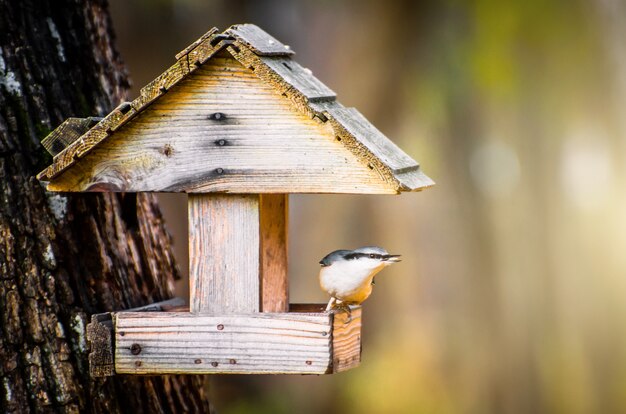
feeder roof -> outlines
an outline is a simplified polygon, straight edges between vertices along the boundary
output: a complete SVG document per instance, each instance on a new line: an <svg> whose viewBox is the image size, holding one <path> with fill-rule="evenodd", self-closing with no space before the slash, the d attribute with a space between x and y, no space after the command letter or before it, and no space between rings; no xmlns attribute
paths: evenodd
<svg viewBox="0 0 626 414"><path fill-rule="evenodd" d="M103 118L69 118L41 142L54 157L53 163L37 176L53 191L117 191L256 192L395 193L420 190L435 184L420 169L419 164L386 137L355 108L347 108L337 102L335 93L312 74L292 59L294 51L255 25L243 24L233 26L221 33L214 28L176 55L176 63L140 90L140 96L131 102L124 102ZM205 110L203 117L187 123L191 116ZM274 114L261 123L259 114ZM208 141L216 144L209 149Z"/></svg>

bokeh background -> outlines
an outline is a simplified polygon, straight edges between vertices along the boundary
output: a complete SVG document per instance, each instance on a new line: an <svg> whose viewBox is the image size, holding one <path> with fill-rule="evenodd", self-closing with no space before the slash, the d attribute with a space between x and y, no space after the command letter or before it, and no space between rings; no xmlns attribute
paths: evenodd
<svg viewBox="0 0 626 414"><path fill-rule="evenodd" d="M173 56L213 26L223 29L234 23L254 22L297 51L296 60L336 91L342 104L355 107L420 163L438 185L423 192L391 196L349 196L309 195L290 198L290 273L292 302L326 302L317 284L318 260L331 250L377 243L406 259L379 276L374 293L364 307L363 361L359 369L332 376L213 376L210 387L214 405L222 413L626 413L626 3L620 0L330 1L291 1L109 0L118 44L135 85L132 96L173 62ZM162 201L179 250L180 263L186 264L186 206L180 196L163 196Z"/></svg>

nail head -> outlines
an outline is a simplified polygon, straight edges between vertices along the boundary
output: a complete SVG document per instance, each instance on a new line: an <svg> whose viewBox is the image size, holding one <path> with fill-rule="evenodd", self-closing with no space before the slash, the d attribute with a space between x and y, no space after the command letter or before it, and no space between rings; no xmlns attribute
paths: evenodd
<svg viewBox="0 0 626 414"><path fill-rule="evenodd" d="M133 355L137 355L141 353L142 349L140 345L136 343L135 343L131 345L130 350Z"/></svg>

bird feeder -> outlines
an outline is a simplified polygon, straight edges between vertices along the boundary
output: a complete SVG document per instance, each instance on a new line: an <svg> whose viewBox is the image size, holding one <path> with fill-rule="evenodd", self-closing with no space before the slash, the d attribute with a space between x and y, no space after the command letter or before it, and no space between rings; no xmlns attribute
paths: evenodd
<svg viewBox="0 0 626 414"><path fill-rule="evenodd" d="M90 326L92 374L96 375L244 373L321 374L338 372L357 366L360 360L361 316L358 306L350 314L323 311L323 305L289 305L287 265L287 210L289 193L332 193L387 194L420 190L433 184L414 161L366 120L355 108L346 108L336 101L335 93L294 60L292 50L253 24L236 25L221 33L214 28L176 55L176 63L142 89L138 98L121 104L104 118L68 119L41 142L54 157L52 164L38 175L51 192L180 192L188 194L190 308L150 312L143 309L96 316Z"/></svg>

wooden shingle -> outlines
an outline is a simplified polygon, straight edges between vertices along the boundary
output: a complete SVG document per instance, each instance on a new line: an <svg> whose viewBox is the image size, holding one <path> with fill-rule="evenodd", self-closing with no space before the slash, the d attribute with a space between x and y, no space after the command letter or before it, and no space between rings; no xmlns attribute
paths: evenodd
<svg viewBox="0 0 626 414"><path fill-rule="evenodd" d="M290 48L279 41L254 24L240 24L238 25L234 25L225 31L225 34L231 35L238 40L247 46L256 54L260 56L272 56L291 55L295 53Z"/></svg>
<svg viewBox="0 0 626 414"><path fill-rule="evenodd" d="M311 70L303 67L296 62L289 58L281 57L263 57L260 59L282 79L296 90L307 98L308 102L326 101L335 99L336 95L333 91L313 75Z"/></svg>
<svg viewBox="0 0 626 414"><path fill-rule="evenodd" d="M65 121L51 133L47 137L42 140L42 144L51 155L56 155L68 146L77 140L97 123L101 120L101 118L90 117L86 118L69 118Z"/></svg>

